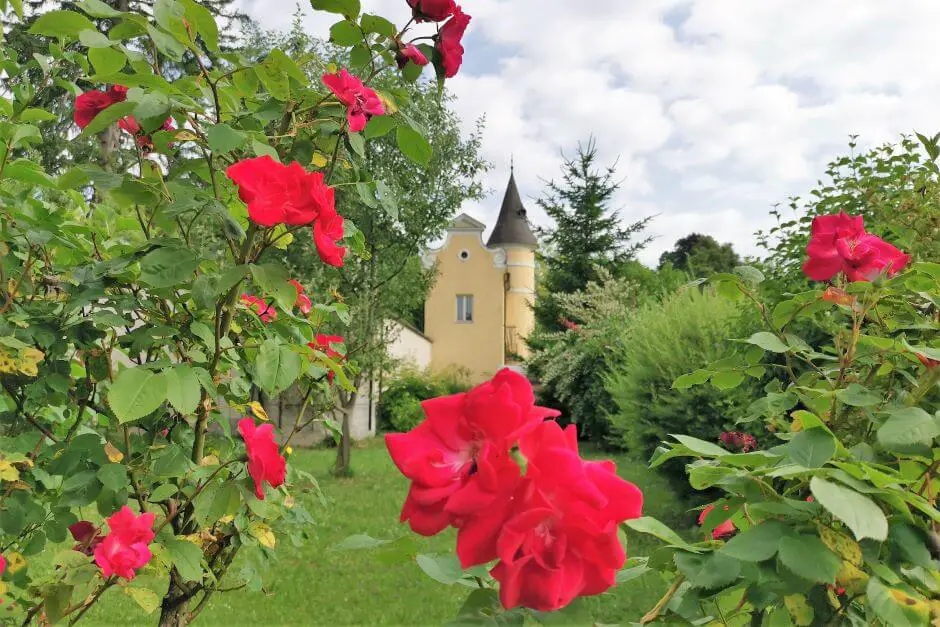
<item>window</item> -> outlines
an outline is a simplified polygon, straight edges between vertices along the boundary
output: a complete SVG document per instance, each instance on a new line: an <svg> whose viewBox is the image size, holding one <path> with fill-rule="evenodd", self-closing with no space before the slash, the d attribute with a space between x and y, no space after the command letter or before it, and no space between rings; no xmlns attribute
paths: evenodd
<svg viewBox="0 0 940 627"><path fill-rule="evenodd" d="M457 322L473 322L473 295L457 295Z"/></svg>
<svg viewBox="0 0 940 627"><path fill-rule="evenodd" d="M470 256L470 254L469 250L465 249L464 249L459 252L458 256L460 260L465 262L465 261L469 260Z"/></svg>

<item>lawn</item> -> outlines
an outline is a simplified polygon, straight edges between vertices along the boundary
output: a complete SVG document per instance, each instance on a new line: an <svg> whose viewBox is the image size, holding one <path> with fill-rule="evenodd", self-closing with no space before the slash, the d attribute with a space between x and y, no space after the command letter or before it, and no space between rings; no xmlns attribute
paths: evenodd
<svg viewBox="0 0 940 627"><path fill-rule="evenodd" d="M266 578L266 593L232 592L215 596L197 622L204 625L440 625L453 618L469 590L465 586L446 586L427 577L413 561L390 565L379 562L375 551L335 551L332 547L352 534L365 533L377 538L393 538L411 533L397 521L408 484L391 463L379 439L357 447L353 453L354 478L334 479L327 473L333 460L333 450L296 451L291 461L317 476L327 500L326 508L313 499L305 505L317 520L313 539L298 549L285 542L277 546L277 563ZM635 620L653 605L665 586L653 576L631 581L605 595L590 599L586 605L594 620L600 623L620 623ZM642 463L617 458L620 474L640 486L646 495L646 513L669 522L681 508L664 479L649 473ZM141 625L142 613L127 596L112 591L88 614L82 624L107 625ZM451 553L455 542L452 531L433 538L416 538L420 553ZM644 555L652 544L641 539L628 549L631 555Z"/></svg>

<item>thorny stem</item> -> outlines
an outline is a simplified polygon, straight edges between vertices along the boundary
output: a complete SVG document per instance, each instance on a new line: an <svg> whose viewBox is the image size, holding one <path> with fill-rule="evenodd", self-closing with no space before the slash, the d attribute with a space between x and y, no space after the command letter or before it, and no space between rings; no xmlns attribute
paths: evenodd
<svg viewBox="0 0 940 627"><path fill-rule="evenodd" d="M676 578L670 587L654 607L641 618L640 623L645 624L652 622L659 617L665 607L676 593L686 578L680 574Z"/></svg>

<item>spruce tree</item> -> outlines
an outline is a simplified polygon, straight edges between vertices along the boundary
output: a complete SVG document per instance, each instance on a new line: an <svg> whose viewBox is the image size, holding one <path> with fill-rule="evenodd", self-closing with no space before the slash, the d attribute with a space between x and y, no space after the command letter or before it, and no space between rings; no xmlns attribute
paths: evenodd
<svg viewBox="0 0 940 627"><path fill-rule="evenodd" d="M621 223L619 211L610 206L622 182L616 178L616 163L606 167L597 166L597 141L592 137L584 144L579 144L574 158L564 158L561 181L550 181L546 190L536 203L554 220L554 227L537 229L542 241L540 291L535 308L537 322L542 332L561 329L560 312L557 296L582 290L590 282L596 280L599 266L615 277L652 239L642 234L653 216L628 224Z"/></svg>

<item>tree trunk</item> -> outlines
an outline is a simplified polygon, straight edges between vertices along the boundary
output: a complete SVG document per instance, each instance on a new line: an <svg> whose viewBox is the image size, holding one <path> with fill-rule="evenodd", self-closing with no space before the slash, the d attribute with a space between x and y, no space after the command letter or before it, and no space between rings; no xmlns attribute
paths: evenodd
<svg viewBox="0 0 940 627"><path fill-rule="evenodd" d="M180 579L177 570L171 570L169 587L162 601L159 627L184 627L187 623L187 614L189 597L177 583Z"/></svg>
<svg viewBox="0 0 940 627"><path fill-rule="evenodd" d="M359 382L357 379L356 384L356 392L350 393L348 397L345 401L342 410L341 433L341 440L337 448L337 454L333 472L336 477L349 476L351 473L351 419L354 407L358 397L358 388Z"/></svg>

